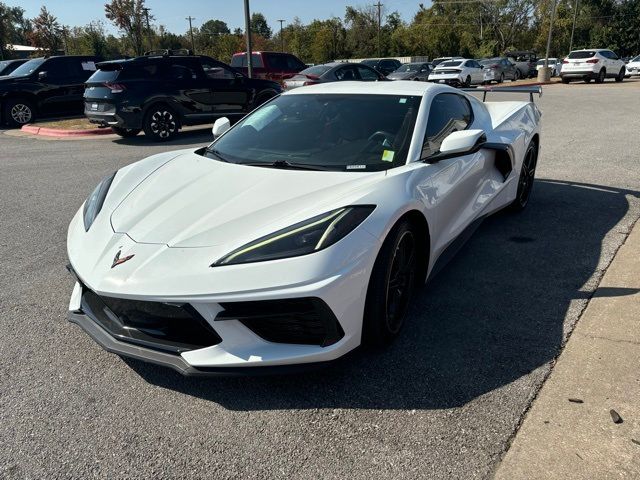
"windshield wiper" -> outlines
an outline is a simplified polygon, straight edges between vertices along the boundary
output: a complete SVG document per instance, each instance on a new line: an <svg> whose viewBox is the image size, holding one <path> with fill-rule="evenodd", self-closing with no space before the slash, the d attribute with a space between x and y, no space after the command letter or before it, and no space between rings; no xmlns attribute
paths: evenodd
<svg viewBox="0 0 640 480"><path fill-rule="evenodd" d="M227 158L216 149L207 148L205 151L206 154L211 154L215 156L218 160L228 163L236 163L234 162L233 162Z"/></svg>
<svg viewBox="0 0 640 480"><path fill-rule="evenodd" d="M238 164L245 165L272 168L290 169L309 170L329 170L329 168L323 166L300 163L290 162L286 160L277 160L273 162L242 162Z"/></svg>

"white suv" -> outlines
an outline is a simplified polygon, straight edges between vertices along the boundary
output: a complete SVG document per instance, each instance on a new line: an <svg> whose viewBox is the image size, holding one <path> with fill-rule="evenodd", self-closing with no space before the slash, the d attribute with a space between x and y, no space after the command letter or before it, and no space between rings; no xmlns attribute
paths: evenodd
<svg viewBox="0 0 640 480"><path fill-rule="evenodd" d="M562 61L561 76L563 83L568 83L573 79L581 79L588 83L593 79L598 83L604 82L605 78L614 78L618 82L624 81L625 73L625 63L615 53L610 50L604 49L586 49L573 51Z"/></svg>

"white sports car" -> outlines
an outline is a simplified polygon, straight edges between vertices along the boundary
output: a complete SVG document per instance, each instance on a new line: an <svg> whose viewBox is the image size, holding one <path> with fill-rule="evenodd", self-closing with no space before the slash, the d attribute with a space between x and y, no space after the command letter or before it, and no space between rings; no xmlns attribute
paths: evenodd
<svg viewBox="0 0 640 480"><path fill-rule="evenodd" d="M232 127L222 118L214 126L215 141L207 147L158 154L121 169L101 181L71 221L68 232L69 267L77 280L70 301L68 316L108 351L174 368L186 375L256 372L270 367L307 366L337 359L362 344L385 345L400 333L415 286L431 277L484 217L506 207L519 211L528 204L540 146L540 113L533 101L533 92L540 93L539 87L494 89L529 93L530 101L484 102L463 91L444 85L400 81L374 83L338 82L296 89L274 98Z"/></svg>

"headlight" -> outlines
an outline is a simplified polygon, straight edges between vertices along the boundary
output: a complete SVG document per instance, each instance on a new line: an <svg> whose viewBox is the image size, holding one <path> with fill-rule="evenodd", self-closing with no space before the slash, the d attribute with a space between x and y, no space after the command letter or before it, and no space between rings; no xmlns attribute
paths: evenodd
<svg viewBox="0 0 640 480"><path fill-rule="evenodd" d="M88 231L102 207L112 182L117 172L114 173L102 180L88 197L84 205L83 214L84 226L86 231Z"/></svg>
<svg viewBox="0 0 640 480"><path fill-rule="evenodd" d="M217 266L265 261L298 256L312 253L329 247L347 235L368 217L375 207L371 205L363 205L340 208L312 218L253 241L237 249L215 262L211 266Z"/></svg>

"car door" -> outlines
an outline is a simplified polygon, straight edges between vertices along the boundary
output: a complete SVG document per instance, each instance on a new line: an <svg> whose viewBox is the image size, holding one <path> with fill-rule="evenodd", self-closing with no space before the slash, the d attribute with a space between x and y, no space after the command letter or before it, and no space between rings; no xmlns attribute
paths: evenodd
<svg viewBox="0 0 640 480"><path fill-rule="evenodd" d="M429 181L424 190L430 193L424 198L436 212L435 224L431 228L434 250L437 256L478 217L488 199L482 196L482 186L487 175L488 154L483 150L473 153L430 163L428 159L438 152L442 142L451 132L468 129L473 121L472 107L465 97L456 93L441 93L434 97L430 106L422 151L422 157L427 164Z"/></svg>
<svg viewBox="0 0 640 480"><path fill-rule="evenodd" d="M40 107L42 112L49 114L53 113L60 114L74 113L76 111L81 112L83 103L84 81L82 77L79 59L72 57L59 57L50 59L44 63L36 73L37 80L41 87L38 93Z"/></svg>
<svg viewBox="0 0 640 480"><path fill-rule="evenodd" d="M230 115L241 115L249 111L249 104L251 100L251 88L246 77L225 64L206 57L201 57L201 63L209 91L209 101L212 113L217 116L229 114Z"/></svg>
<svg viewBox="0 0 640 480"><path fill-rule="evenodd" d="M383 79L384 77L374 69L369 67L365 65L359 65L355 66L357 70L360 80L365 81L377 81Z"/></svg>
<svg viewBox="0 0 640 480"><path fill-rule="evenodd" d="M191 57L183 58L169 58L164 64L161 70L166 83L170 86L168 90L180 107L181 112L187 119L196 120L199 118L206 119L214 117L213 97L208 80L200 63L197 58Z"/></svg>
<svg viewBox="0 0 640 480"><path fill-rule="evenodd" d="M480 64L474 60L467 62L467 63L471 69L472 83L475 84L479 84L483 82L484 78L484 73Z"/></svg>
<svg viewBox="0 0 640 480"><path fill-rule="evenodd" d="M357 69L355 65L346 65L335 70L334 74L337 81L351 81L360 80L360 76Z"/></svg>

